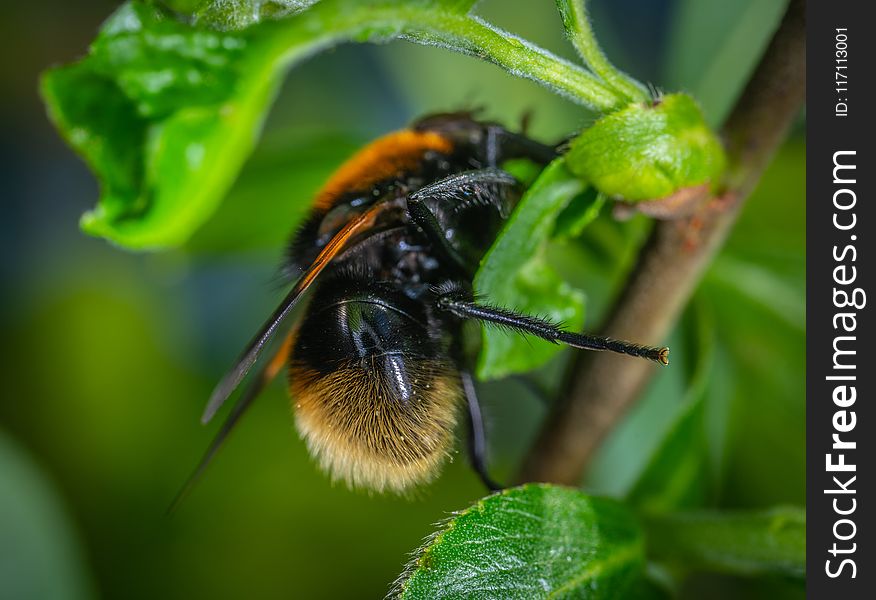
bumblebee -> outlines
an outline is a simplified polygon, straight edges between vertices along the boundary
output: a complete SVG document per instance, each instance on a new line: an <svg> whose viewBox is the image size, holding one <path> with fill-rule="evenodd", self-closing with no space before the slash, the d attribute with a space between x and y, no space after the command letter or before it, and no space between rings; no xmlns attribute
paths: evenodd
<svg viewBox="0 0 876 600"><path fill-rule="evenodd" d="M211 395L202 420L208 422L239 385L275 336L283 339L240 396L190 481L199 475L250 404L267 383L285 369L294 406L296 426L314 458L331 477L357 488L401 493L435 478L451 450L460 413L467 412L469 456L474 470L491 490L498 487L485 468L485 435L471 370L462 341L464 321L479 321L577 348L614 351L666 364L668 350L566 331L549 321L475 299L471 283L475 272L521 194L521 184L499 166L509 159L524 158L544 166L558 155L556 149L492 123L475 120L469 112L427 116L408 128L377 139L343 164L315 196L310 214L289 245L285 271L298 276L297 282ZM284 337L276 335L306 292L309 299L301 317Z"/></svg>

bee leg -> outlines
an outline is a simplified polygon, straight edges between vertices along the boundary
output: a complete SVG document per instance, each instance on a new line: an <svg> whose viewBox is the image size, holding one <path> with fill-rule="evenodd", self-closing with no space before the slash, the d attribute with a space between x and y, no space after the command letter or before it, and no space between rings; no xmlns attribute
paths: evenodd
<svg viewBox="0 0 876 600"><path fill-rule="evenodd" d="M592 334L569 332L550 320L487 304L475 302L471 298L471 294L460 289L456 289L440 294L437 298L437 307L462 319L470 319L493 324L509 330L538 337L553 343L561 343L575 348L613 352L646 359L665 366L669 364L669 348L648 346L632 342Z"/></svg>
<svg viewBox="0 0 876 600"><path fill-rule="evenodd" d="M469 372L462 370L461 375L464 393L466 397L469 416L468 442L469 458L472 467L487 488L491 491L501 490L504 486L497 483L491 478L487 471L486 462L487 443L480 405L477 397L473 379Z"/></svg>
<svg viewBox="0 0 876 600"><path fill-rule="evenodd" d="M437 252L441 253L447 264L454 266L459 272L467 277L473 276L470 268L452 245L447 241L442 227L434 213L428 208L422 198L414 197L408 197L407 202L408 214L413 222L419 227Z"/></svg>
<svg viewBox="0 0 876 600"><path fill-rule="evenodd" d="M438 217L427 204L427 200L443 203L458 210L470 204L488 204L494 206L500 214L504 214L507 209L504 192L517 186L517 181L509 173L493 168L455 174L417 190L406 198L406 207L409 218L423 233L443 261L467 279L471 279L477 267L466 260L448 240L445 229Z"/></svg>
<svg viewBox="0 0 876 600"><path fill-rule="evenodd" d="M546 145L520 134L513 133L498 125L488 125L486 131L486 136L484 140L484 150L487 166L496 167L505 160L517 158L524 158L545 166L560 155L555 147Z"/></svg>

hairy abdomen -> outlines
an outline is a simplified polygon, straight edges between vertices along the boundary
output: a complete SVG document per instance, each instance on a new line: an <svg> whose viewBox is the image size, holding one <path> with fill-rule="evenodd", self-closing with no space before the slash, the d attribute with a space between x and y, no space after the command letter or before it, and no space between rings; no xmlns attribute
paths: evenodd
<svg viewBox="0 0 876 600"><path fill-rule="evenodd" d="M290 367L290 388L296 404L296 424L311 453L334 479L344 480L351 487L400 493L434 478L453 447L453 433L462 394L457 371L449 364L427 359L419 360L411 357L371 356L370 360L352 361L324 374L293 358Z"/></svg>

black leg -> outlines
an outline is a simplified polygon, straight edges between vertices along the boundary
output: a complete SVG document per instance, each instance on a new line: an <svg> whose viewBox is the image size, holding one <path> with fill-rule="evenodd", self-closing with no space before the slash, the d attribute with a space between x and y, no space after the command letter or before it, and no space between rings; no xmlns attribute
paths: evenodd
<svg viewBox="0 0 876 600"><path fill-rule="evenodd" d="M408 197L407 203L408 214L412 222L420 228L428 239L435 251L441 254L444 261L465 276L469 277L473 275L471 269L457 251L449 242L444 235L444 231L437 218L420 197Z"/></svg>
<svg viewBox="0 0 876 600"><path fill-rule="evenodd" d="M485 155L488 168L489 167L498 167L500 160L500 138L505 130L503 128L496 126L489 126L486 131L485 148Z"/></svg>
<svg viewBox="0 0 876 600"><path fill-rule="evenodd" d="M408 201L432 199L446 204L456 213L468 206L493 206L504 216L507 212L506 196L508 192L517 188L518 182L512 175L500 169L491 167L455 174L423 187L410 195Z"/></svg>
<svg viewBox="0 0 876 600"><path fill-rule="evenodd" d="M609 351L647 359L665 365L669 364L668 355L670 350L665 347L653 347L596 335L574 333L566 331L556 324L546 319L523 314L507 309L471 301L471 294L461 289L454 289L439 295L436 304L439 309L447 311L462 319L471 319L493 324L516 332L530 334L554 343L562 343L576 348Z"/></svg>
<svg viewBox="0 0 876 600"><path fill-rule="evenodd" d="M469 279L473 276L477 265L472 265L464 259L446 237L444 229L438 218L426 203L427 199L448 206L448 210L457 212L469 206L494 206L499 213L505 215L508 209L505 203L506 191L516 186L517 182L511 175L498 169L483 169L450 176L420 189L407 197L407 211L411 221L421 229L435 250L447 264L455 267L459 273Z"/></svg>
<svg viewBox="0 0 876 600"><path fill-rule="evenodd" d="M487 128L484 151L488 166L496 167L504 160L515 158L524 158L539 164L546 165L559 156L556 148L540 143L525 136L511 132L500 126L494 125Z"/></svg>
<svg viewBox="0 0 876 600"><path fill-rule="evenodd" d="M489 476L486 466L486 455L487 447L483 419L472 376L468 371L462 371L461 376L464 393L466 397L469 416L468 441L469 457L472 467L489 490L494 491L504 489L501 485L497 483Z"/></svg>

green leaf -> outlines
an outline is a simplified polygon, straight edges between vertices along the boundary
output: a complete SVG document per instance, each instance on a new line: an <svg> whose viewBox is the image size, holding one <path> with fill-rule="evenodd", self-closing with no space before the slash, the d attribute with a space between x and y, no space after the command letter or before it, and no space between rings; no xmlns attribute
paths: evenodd
<svg viewBox="0 0 876 600"><path fill-rule="evenodd" d="M642 510L654 512L693 507L701 504L706 495L709 482L708 463L708 448L705 418L706 405L715 353L715 329L710 313L700 304L694 303L694 317L690 326L696 339L686 347L693 357L693 366L683 404L674 422L627 494L627 500L634 506Z"/></svg>
<svg viewBox="0 0 876 600"><path fill-rule="evenodd" d="M572 99L603 111L617 107L620 98L591 74L482 21L465 16L473 0L323 0L298 13L291 2L239 1L208 3L199 18L184 21L159 6L135 0L123 5L105 24L86 57L75 64L50 70L42 78L42 92L52 121L97 174L103 191L97 207L82 218L82 229L134 250L172 247L183 243L215 210L252 149L284 69L320 51L343 42L381 42L397 38L446 48L492 62L517 75L534 80Z"/></svg>
<svg viewBox="0 0 876 600"><path fill-rule="evenodd" d="M620 503L607 499L589 497L572 489L543 484L527 484L485 498L472 507L456 515L418 551L417 556L397 584L395 592L402 599L479 598L527 599L546 598L622 598L628 585L641 574L644 562L642 538L636 520Z"/></svg>
<svg viewBox="0 0 876 600"><path fill-rule="evenodd" d="M713 373L709 399L711 407L725 405L714 421L724 430L721 503L728 506L757 508L770 506L804 504L806 496L805 391L806 358L805 311L806 238L805 233L805 142L795 135L774 158L734 228L723 251L706 274L698 295L712 305L722 354L716 366L724 373L723 382L716 381Z"/></svg>
<svg viewBox="0 0 876 600"><path fill-rule="evenodd" d="M267 105L273 96L277 81L270 69L258 68L253 59L264 54L245 36L193 27L170 18L156 6L128 2L107 21L86 58L73 65L49 71L43 78L42 89L52 119L73 147L79 151L101 180L102 193L98 206L82 217L81 226L87 232L137 250L179 245L212 214L252 148Z"/></svg>
<svg viewBox="0 0 876 600"><path fill-rule="evenodd" d="M474 291L500 306L546 317L561 322L570 329L577 330L583 326L584 293L568 285L545 260L545 247L558 216L574 197L582 191L583 183L571 175L565 167L563 159L558 159L549 166L523 196L500 234L484 258L474 281ZM483 326L483 345L478 364L478 374L481 379L499 378L511 373L527 371L546 363L561 347L543 340L509 333L501 329Z"/></svg>
<svg viewBox="0 0 876 600"><path fill-rule="evenodd" d="M795 508L776 508L767 511L751 512L697 512L650 516L645 519L645 526L649 557L686 567L745 575L776 574L800 577L805 576L806 532L805 510Z"/></svg>
<svg viewBox="0 0 876 600"><path fill-rule="evenodd" d="M723 149L716 136L706 124L701 111L693 99L683 94L671 94L663 97L653 104L635 103L603 117L573 141L567 156L569 169L608 196L631 202L652 200L667 197L683 188L699 186L706 183L717 184L725 163Z"/></svg>
<svg viewBox="0 0 876 600"><path fill-rule="evenodd" d="M606 197L592 187L588 187L581 193L575 196L557 218L552 235L552 238L565 239L578 237L586 227L598 217L606 201Z"/></svg>
<svg viewBox="0 0 876 600"><path fill-rule="evenodd" d="M647 465L634 484L627 497L630 503L645 510L652 511L666 510L672 508L695 506L701 502L703 495L703 487L707 482L704 473L706 465L704 419L704 396L698 396L693 401L686 404Z"/></svg>
<svg viewBox="0 0 876 600"><path fill-rule="evenodd" d="M625 594L624 598L630 600L671 600L674 596L662 585L646 575L638 579L631 587L629 591Z"/></svg>
<svg viewBox="0 0 876 600"><path fill-rule="evenodd" d="M238 253L242 251L259 250L275 254L286 244L297 226L305 217L311 206L311 198L335 169L361 146L362 140L347 133L301 135L287 132L281 135L274 135L262 142L244 167L239 177L211 219L192 236L185 246L186 250L197 253Z"/></svg>
<svg viewBox="0 0 876 600"><path fill-rule="evenodd" d="M282 19L307 9L320 0L210 0L202 3L194 13L198 22L223 30L236 30L243 29L263 21Z"/></svg>
<svg viewBox="0 0 876 600"><path fill-rule="evenodd" d="M207 0L194 13L198 21L223 30L237 30L246 28L263 21L284 19L308 9L321 0ZM467 13L477 0L420 0L416 3L425 6L460 13Z"/></svg>

